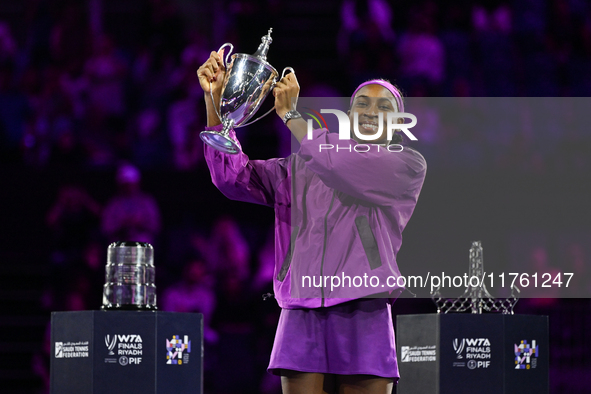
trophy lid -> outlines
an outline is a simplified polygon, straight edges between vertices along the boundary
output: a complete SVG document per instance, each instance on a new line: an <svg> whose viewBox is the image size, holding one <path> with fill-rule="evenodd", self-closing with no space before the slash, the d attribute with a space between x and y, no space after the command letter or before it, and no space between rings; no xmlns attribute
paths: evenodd
<svg viewBox="0 0 591 394"><path fill-rule="evenodd" d="M267 54L269 47L272 42L271 34L272 30L272 28L270 28L267 35L262 37L261 40L262 41L257 50L253 55L254 56L259 58L264 61L266 61Z"/></svg>
<svg viewBox="0 0 591 394"><path fill-rule="evenodd" d="M118 241L111 243L108 248L127 247L137 247L153 249L152 245L148 243L143 242L127 241Z"/></svg>
<svg viewBox="0 0 591 394"><path fill-rule="evenodd" d="M153 262L154 253L152 245L148 243L142 242L118 241L119 242L114 242L109 245L107 253L107 265L118 265L122 264L133 265L153 265L154 261Z"/></svg>

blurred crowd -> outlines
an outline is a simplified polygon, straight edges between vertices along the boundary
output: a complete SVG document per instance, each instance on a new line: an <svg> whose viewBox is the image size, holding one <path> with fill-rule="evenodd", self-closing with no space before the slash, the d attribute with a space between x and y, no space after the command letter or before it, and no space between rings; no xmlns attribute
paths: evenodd
<svg viewBox="0 0 591 394"><path fill-rule="evenodd" d="M410 96L483 96L491 97L588 96L591 85L590 65L591 55L591 5L585 0L489 0L441 2L433 1L407 2L389 2L385 0L370 0L366 1L344 0L341 10L342 23L339 38L339 51L353 66L350 70L356 80L363 80L373 73L392 76Z"/></svg>
<svg viewBox="0 0 591 394"><path fill-rule="evenodd" d="M204 124L202 94L194 70L224 41L233 42L238 52L253 52L266 28L259 30L243 28L254 18L280 19L286 6L274 0L237 0L220 2L203 18L211 17L208 23L188 24L183 17L179 0L156 0L128 3L136 7L135 40L115 33L98 11L109 8L101 0L77 1L30 0L26 30L17 38L14 33L15 21L0 21L0 146L3 161L21 163L39 168L79 166L92 169L111 168L124 159L143 169L189 170L203 165L203 147L198 135ZM476 96L493 97L588 96L591 90L591 5L585 0L486 0L443 2L432 1L334 0L334 14L325 24L334 26L334 51L339 60L331 59L333 72L319 75L314 68L276 44L273 48L276 64L288 63L296 67L302 86L302 95L348 95L359 82L376 77L388 78L400 86L407 96L454 97ZM289 152L280 145L291 142L276 123L264 122L259 126L271 142L264 155L275 156ZM585 136L564 133L564 145L574 146L587 141ZM442 134L437 142L443 147L454 144L453 138ZM487 144L487 139L470 140L471 145ZM465 157L462 164L470 165L473 158ZM495 168L500 164L491 160L488 166ZM214 34L208 29L209 23L215 24Z"/></svg>
<svg viewBox="0 0 591 394"><path fill-rule="evenodd" d="M142 168L173 167L181 170L193 167L203 153L195 145L196 131L201 127L197 101L203 96L194 72L208 53L201 52L200 37L186 37L178 14L172 1L151 1L139 8L137 22L143 38L132 47L122 48L98 26L94 26L90 6L98 1L41 1L31 1L30 19L25 42L19 48L7 22L0 21L0 110L3 150L11 159L36 167L55 166L59 167L78 166L101 168L112 166L123 160L131 161Z"/></svg>

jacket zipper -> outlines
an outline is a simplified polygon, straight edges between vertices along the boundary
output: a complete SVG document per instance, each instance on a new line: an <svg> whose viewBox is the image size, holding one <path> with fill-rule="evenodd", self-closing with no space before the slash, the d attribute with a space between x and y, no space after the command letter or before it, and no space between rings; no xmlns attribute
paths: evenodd
<svg viewBox="0 0 591 394"><path fill-rule="evenodd" d="M322 283L321 290L321 307L324 307L324 287L323 268L325 257L326 248L328 232L327 223L328 216L332 208L334 200L336 194L336 190L333 190L333 194L331 200L329 208L325 216L324 221L325 230L324 239L323 251L320 270L320 278Z"/></svg>

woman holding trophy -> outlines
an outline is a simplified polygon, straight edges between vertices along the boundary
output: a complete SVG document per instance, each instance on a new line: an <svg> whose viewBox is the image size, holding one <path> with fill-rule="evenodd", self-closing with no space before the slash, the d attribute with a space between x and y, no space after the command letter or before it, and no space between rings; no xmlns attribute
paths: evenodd
<svg viewBox="0 0 591 394"><path fill-rule="evenodd" d="M281 377L283 393L390 393L399 376L397 363L391 305L404 289L394 280L401 276L395 258L401 244L402 232L414 210L426 174L426 164L422 155L408 147L389 145L403 141L397 132L388 140L386 119L389 112L404 112L402 96L397 88L385 80L374 80L361 84L352 95L348 114L352 130L356 131L350 140L339 139L339 134L316 128L308 136L307 125L295 108L300 89L295 73L287 74L276 83L272 91L275 99L274 110L301 144L299 151L286 158L251 160L241 150L235 132L221 121L217 111L228 75L221 51L211 53L210 58L196 71L205 94L208 132L215 133L225 129L237 151L226 153L205 145L205 156L214 184L227 198L271 206L275 211L275 266L273 279L275 298L282 309L268 371ZM368 140L358 135L375 136L373 149L357 149ZM329 147L338 145L339 149L322 149Z"/></svg>

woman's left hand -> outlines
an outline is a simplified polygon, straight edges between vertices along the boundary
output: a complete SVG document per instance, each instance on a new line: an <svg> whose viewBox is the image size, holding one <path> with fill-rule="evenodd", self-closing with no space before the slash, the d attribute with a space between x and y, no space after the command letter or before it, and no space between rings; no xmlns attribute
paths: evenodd
<svg viewBox="0 0 591 394"><path fill-rule="evenodd" d="M295 73L292 72L286 75L278 82L276 84L273 90L273 94L275 98L275 109L278 116L282 119L288 111L297 109L295 107L299 93L300 88Z"/></svg>

